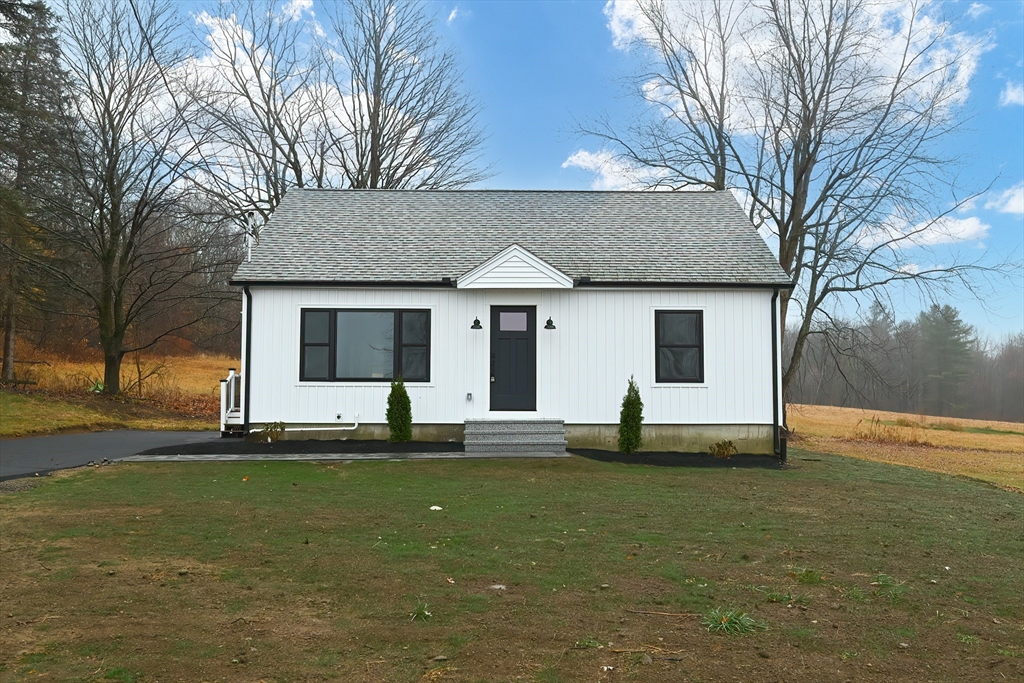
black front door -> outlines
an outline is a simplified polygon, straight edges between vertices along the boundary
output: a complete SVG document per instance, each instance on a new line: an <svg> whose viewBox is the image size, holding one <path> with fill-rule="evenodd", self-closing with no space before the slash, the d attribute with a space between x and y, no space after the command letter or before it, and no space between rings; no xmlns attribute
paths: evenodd
<svg viewBox="0 0 1024 683"><path fill-rule="evenodd" d="M536 409L536 322L535 307L491 307L491 349L490 376L491 388L490 407L491 411L508 410L532 411Z"/></svg>

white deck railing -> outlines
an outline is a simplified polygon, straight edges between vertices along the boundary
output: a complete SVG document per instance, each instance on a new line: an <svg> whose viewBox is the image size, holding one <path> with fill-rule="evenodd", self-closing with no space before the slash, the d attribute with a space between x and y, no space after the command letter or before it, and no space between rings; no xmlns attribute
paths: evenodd
<svg viewBox="0 0 1024 683"><path fill-rule="evenodd" d="M243 423L243 418L241 408L241 375L236 373L235 369L231 368L226 379L221 380L220 413L220 430L222 434L234 431L238 431Z"/></svg>

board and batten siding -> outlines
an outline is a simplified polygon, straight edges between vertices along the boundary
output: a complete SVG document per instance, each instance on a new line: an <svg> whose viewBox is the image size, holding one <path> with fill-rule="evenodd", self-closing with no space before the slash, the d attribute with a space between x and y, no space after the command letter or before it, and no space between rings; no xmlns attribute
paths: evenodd
<svg viewBox="0 0 1024 683"><path fill-rule="evenodd" d="M251 286L253 319L250 379L250 422L336 423L340 413L343 422L384 423L389 382L299 382L300 311L305 308L425 308L431 311L430 382L407 384L416 424L460 424L470 418L560 418L568 424L617 424L623 394L631 374L637 380L644 403L645 424L772 424L771 290L633 289L509 290L437 288L376 289ZM490 309L492 305L536 306L537 334L537 410L533 412L489 412ZM654 311L672 309L704 311L704 384L656 384L654 362ZM469 329L477 316L485 329ZM557 329L543 329L549 316Z"/></svg>

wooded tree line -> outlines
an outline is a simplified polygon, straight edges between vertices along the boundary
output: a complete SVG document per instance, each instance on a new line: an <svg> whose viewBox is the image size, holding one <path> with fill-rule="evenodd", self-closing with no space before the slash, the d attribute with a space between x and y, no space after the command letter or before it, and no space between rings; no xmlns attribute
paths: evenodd
<svg viewBox="0 0 1024 683"><path fill-rule="evenodd" d="M217 350L236 346L240 294L228 287L228 279L245 254L245 239L258 240L259 230L290 187L381 188L458 188L487 175L477 162L483 138L475 122L476 106L464 92L455 56L440 43L423 5L385 0L352 0L329 4L321 21L299 3L260 1L210 4L208 10L181 17L176 3L159 0L0 0L0 249L4 332L3 379L13 378L16 337L61 351L85 343L100 347L104 357L104 391L118 393L123 356L173 341Z"/></svg>
<svg viewBox="0 0 1024 683"><path fill-rule="evenodd" d="M915 319L897 322L891 311L876 302L865 321L832 321L832 330L815 330L807 342L807 351L790 387L788 398L790 402L868 408L930 415L1024 422L1024 333L1019 332L996 342L982 340L972 328L961 320L959 312L949 305L934 304Z"/></svg>

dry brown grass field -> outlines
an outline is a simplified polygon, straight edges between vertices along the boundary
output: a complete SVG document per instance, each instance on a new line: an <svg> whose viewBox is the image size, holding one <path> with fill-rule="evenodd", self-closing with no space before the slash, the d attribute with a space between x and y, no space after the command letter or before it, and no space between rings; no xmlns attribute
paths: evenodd
<svg viewBox="0 0 1024 683"><path fill-rule="evenodd" d="M145 397L173 394L210 397L219 397L219 380L225 378L229 367L238 367L238 360L226 356L206 355L187 356L141 357L127 356L123 361L121 373L123 391L130 395ZM34 362L27 369L19 369L19 374L37 383L36 388L47 391L74 393L87 390L103 377L103 359L87 360L74 360L36 353L25 355L24 360Z"/></svg>
<svg viewBox="0 0 1024 683"><path fill-rule="evenodd" d="M18 359L30 362L17 364L18 378L35 383L13 391L5 390L0 395L0 436L5 438L66 431L91 431L99 429L216 429L219 406L219 381L226 376L228 367L238 367L238 361L230 357L200 355L141 358L127 357L123 363L121 377L124 396L112 398L90 391L104 375L101 360L79 360L28 352L20 354Z"/></svg>
<svg viewBox="0 0 1024 683"><path fill-rule="evenodd" d="M787 417L794 442L808 449L874 461L981 479L1006 487L1024 490L1024 423L934 417L873 410L792 404L787 407Z"/></svg>

